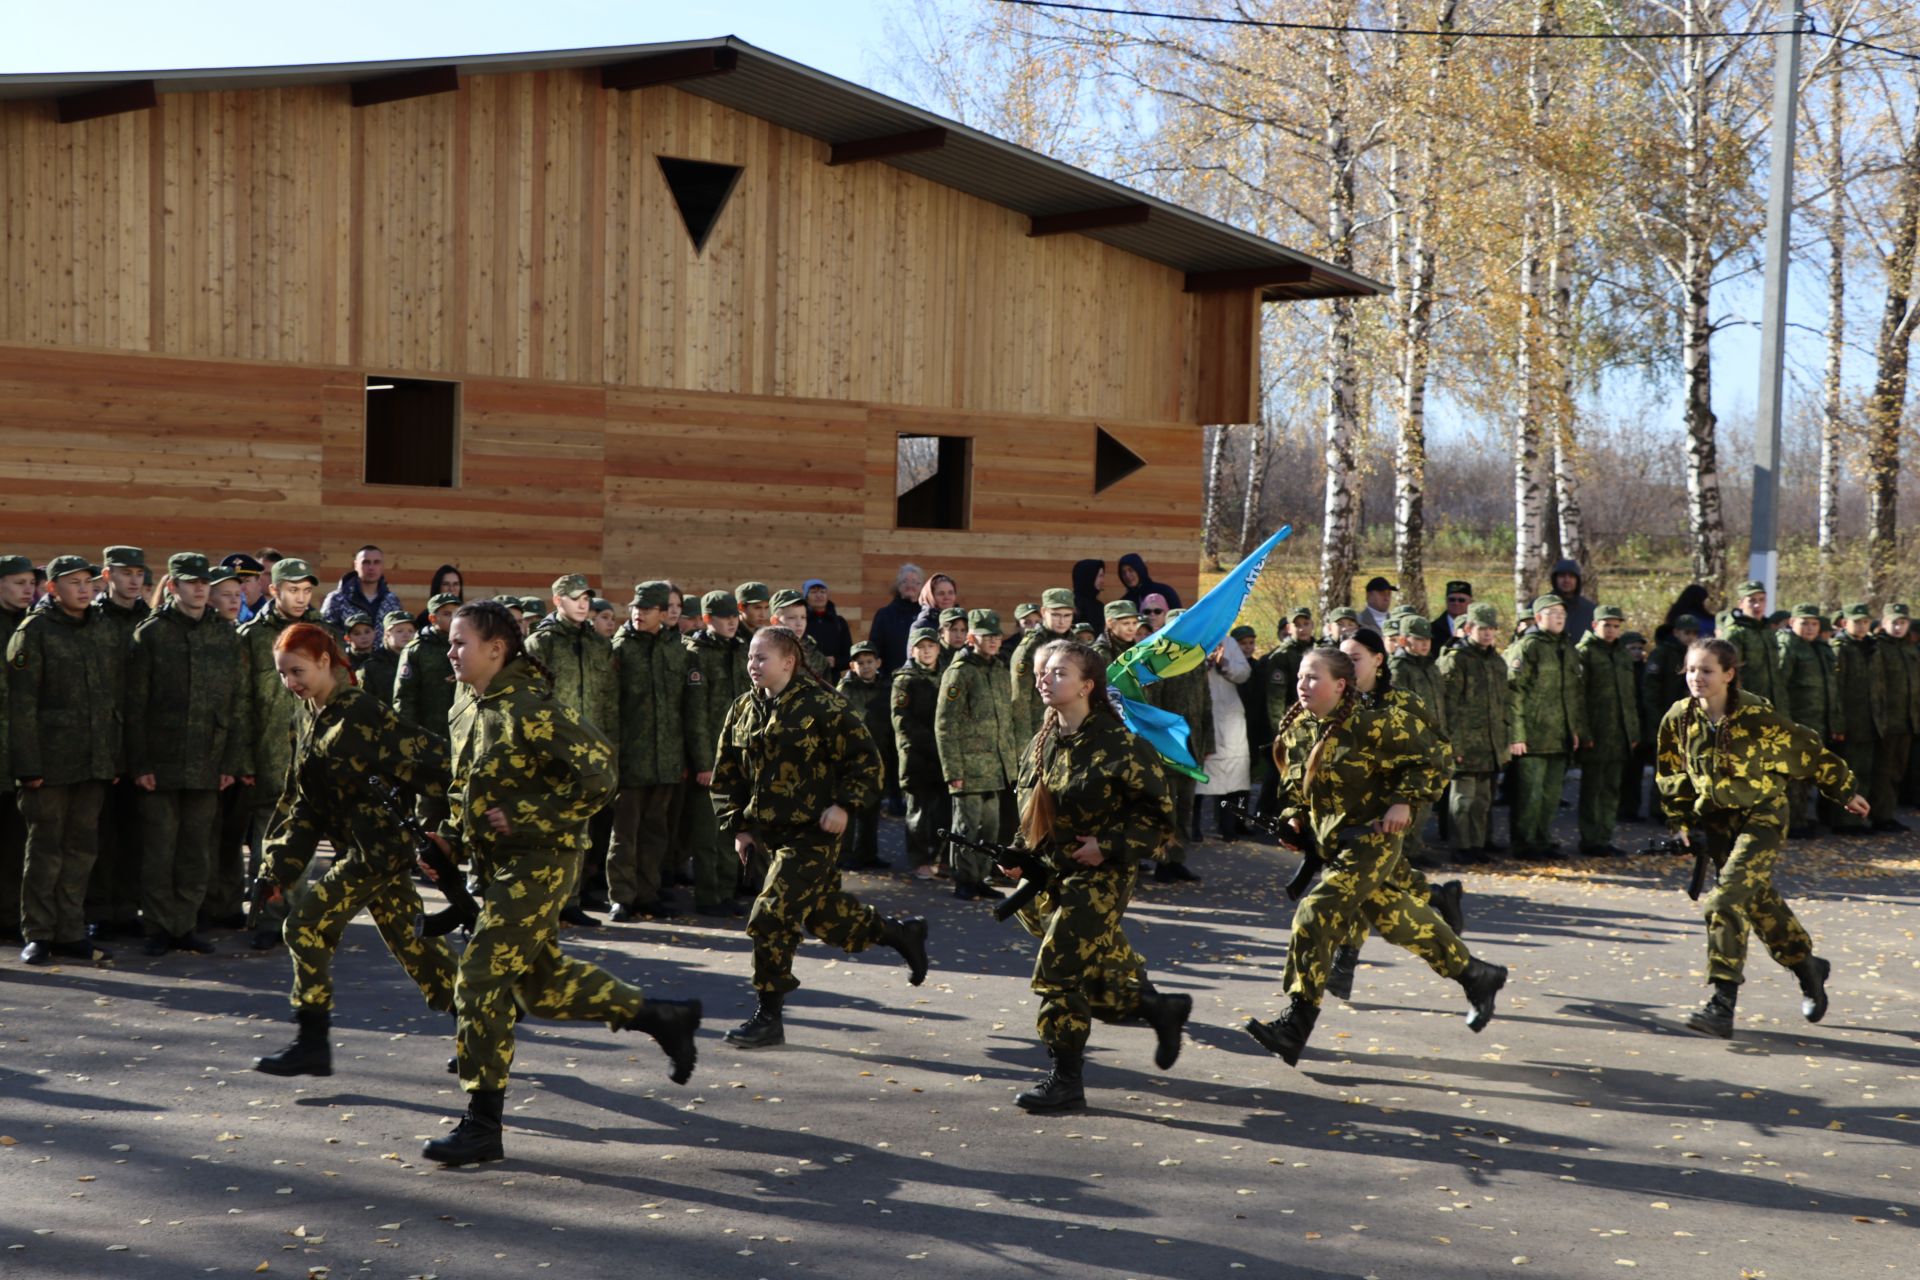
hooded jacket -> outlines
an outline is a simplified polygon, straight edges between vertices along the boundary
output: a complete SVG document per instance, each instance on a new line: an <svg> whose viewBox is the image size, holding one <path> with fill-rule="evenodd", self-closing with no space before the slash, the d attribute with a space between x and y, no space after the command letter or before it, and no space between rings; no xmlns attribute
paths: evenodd
<svg viewBox="0 0 1920 1280"><path fill-rule="evenodd" d="M1571 642L1576 643L1590 631L1597 603L1581 594L1584 576L1577 562L1572 559L1562 559L1554 564L1550 572L1547 587L1548 591L1553 591L1552 578L1567 572L1576 576L1576 586L1570 598L1563 598L1567 610L1567 624L1565 632Z"/></svg>
<svg viewBox="0 0 1920 1280"><path fill-rule="evenodd" d="M1133 569L1139 579L1136 585L1125 589L1125 598L1139 606L1148 594L1160 594L1166 599L1170 610L1183 607L1183 603L1177 591L1165 584L1153 580L1148 565L1138 553L1128 553L1119 558L1118 567Z"/></svg>
<svg viewBox="0 0 1920 1280"><path fill-rule="evenodd" d="M1072 589L1075 602L1075 622L1090 625L1097 635L1105 628L1104 607L1094 580L1105 567L1105 561L1098 559L1083 559L1075 563L1071 572Z"/></svg>

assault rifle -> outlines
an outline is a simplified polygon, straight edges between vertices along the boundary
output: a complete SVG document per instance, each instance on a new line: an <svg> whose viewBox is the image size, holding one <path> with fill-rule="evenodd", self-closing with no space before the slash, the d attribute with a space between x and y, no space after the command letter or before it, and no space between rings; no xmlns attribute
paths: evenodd
<svg viewBox="0 0 1920 1280"><path fill-rule="evenodd" d="M1698 902L1712 865L1711 855L1704 842L1697 840L1690 844L1682 841L1678 836L1670 835L1649 840L1642 851L1646 855L1689 855L1695 860L1686 889L1688 898Z"/></svg>
<svg viewBox="0 0 1920 1280"><path fill-rule="evenodd" d="M477 922L480 909L468 890L465 875L430 836L409 802L389 780L373 777L372 784L393 817L411 838L416 861L450 904L441 911L422 915L416 922L416 935L423 937L440 937L459 927L471 931Z"/></svg>
<svg viewBox="0 0 1920 1280"><path fill-rule="evenodd" d="M992 913L996 921L1005 922L1029 903L1049 884L1053 873L1047 857L1039 852L1010 845L979 841L949 830L940 830L937 837L986 856L996 865L1017 870L1020 876L1019 883L1005 898L994 906Z"/></svg>
<svg viewBox="0 0 1920 1280"><path fill-rule="evenodd" d="M1310 824L1297 831L1291 824L1272 817L1251 815L1245 800L1241 799L1235 807L1241 823L1273 836L1283 846L1301 854L1300 866L1285 888L1290 900L1297 901L1304 897L1327 861ZM1350 824L1336 830L1334 841L1336 850L1355 838L1372 832L1371 826L1364 824Z"/></svg>

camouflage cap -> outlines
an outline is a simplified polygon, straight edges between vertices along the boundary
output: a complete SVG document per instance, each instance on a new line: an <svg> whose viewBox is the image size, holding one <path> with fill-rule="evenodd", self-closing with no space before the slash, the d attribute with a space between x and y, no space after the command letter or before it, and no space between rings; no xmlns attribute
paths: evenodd
<svg viewBox="0 0 1920 1280"><path fill-rule="evenodd" d="M538 597L525 596L520 598L520 607L524 615L542 615L547 611L548 601Z"/></svg>
<svg viewBox="0 0 1920 1280"><path fill-rule="evenodd" d="M849 651L849 659L856 659L862 656L873 656L877 658L880 656L877 647L869 641L862 641L853 645Z"/></svg>
<svg viewBox="0 0 1920 1280"><path fill-rule="evenodd" d="M85 572L89 578L99 577L101 571L99 566L94 565L83 556L68 554L53 557L46 566L46 577L50 581L78 572Z"/></svg>
<svg viewBox="0 0 1920 1280"><path fill-rule="evenodd" d="M1884 618L1907 618L1911 616L1909 606L1904 602L1889 602L1884 609L1883 614Z"/></svg>
<svg viewBox="0 0 1920 1280"><path fill-rule="evenodd" d="M1741 583L1736 589L1733 598L1742 599L1755 594L1765 594L1767 589L1764 583L1757 580L1748 580Z"/></svg>
<svg viewBox="0 0 1920 1280"><path fill-rule="evenodd" d="M576 573L562 575L554 580L550 591L553 596L564 598L577 598L584 595L592 596L592 590L585 575Z"/></svg>
<svg viewBox="0 0 1920 1280"><path fill-rule="evenodd" d="M1839 615L1845 619L1871 619L1873 615L1869 605L1864 602L1854 602L1846 605ZM49 576L52 576L50 568Z"/></svg>
<svg viewBox="0 0 1920 1280"><path fill-rule="evenodd" d="M967 611L956 607L943 610L939 616L939 623L944 627L967 620Z"/></svg>
<svg viewBox="0 0 1920 1280"><path fill-rule="evenodd" d="M28 556L14 554L0 557L0 577L6 577L26 573L32 573L35 567Z"/></svg>
<svg viewBox="0 0 1920 1280"><path fill-rule="evenodd" d="M1040 606L1033 602L1023 602L1015 606L1013 615L1016 620L1023 620L1040 612Z"/></svg>
<svg viewBox="0 0 1920 1280"><path fill-rule="evenodd" d="M630 607L639 608L656 608L667 609L670 605L672 588L670 583L664 580L649 580L636 584Z"/></svg>
<svg viewBox="0 0 1920 1280"><path fill-rule="evenodd" d="M242 576L236 569L224 564L211 566L205 580L211 585L216 585L227 581L236 580Z"/></svg>
<svg viewBox="0 0 1920 1280"><path fill-rule="evenodd" d="M1791 617L1798 618L1803 617L1821 619L1826 616L1821 606L1815 603L1802 603L1794 606L1791 612Z"/></svg>
<svg viewBox="0 0 1920 1280"><path fill-rule="evenodd" d="M459 606L463 601L458 594L442 592L431 596L427 603L427 612L434 613L449 605ZM513 597L503 597L502 602L512 601L517 604Z"/></svg>
<svg viewBox="0 0 1920 1280"><path fill-rule="evenodd" d="M1105 604L1104 609L1104 618L1110 620L1139 617L1139 610L1136 604L1130 600L1122 598Z"/></svg>
<svg viewBox="0 0 1920 1280"><path fill-rule="evenodd" d="M743 605L753 603L769 603L773 592L767 584L754 581L740 583L733 592L737 603Z"/></svg>
<svg viewBox="0 0 1920 1280"><path fill-rule="evenodd" d="M806 597L800 592L790 588L783 588L773 593L769 601L770 607L776 611L782 609L806 604Z"/></svg>
<svg viewBox="0 0 1920 1280"><path fill-rule="evenodd" d="M1071 609L1076 608L1073 593L1070 589L1056 588L1051 588L1043 591L1041 599L1041 608L1046 609Z"/></svg>
<svg viewBox="0 0 1920 1280"><path fill-rule="evenodd" d="M1335 623L1343 621L1358 623L1359 615L1354 609L1347 607L1341 607L1330 611L1326 616L1326 620L1330 623Z"/></svg>
<svg viewBox="0 0 1920 1280"><path fill-rule="evenodd" d="M1625 612L1620 606L1611 604L1603 604L1596 607L1594 614L1594 621L1601 621L1610 620L1625 622Z"/></svg>
<svg viewBox="0 0 1920 1280"><path fill-rule="evenodd" d="M1303 617L1311 618L1313 614L1313 610L1311 606L1302 604L1296 606L1287 616L1289 620L1297 619Z"/></svg>
<svg viewBox="0 0 1920 1280"><path fill-rule="evenodd" d="M1497 607L1490 603L1474 603L1468 607L1465 616L1471 625L1483 627L1499 627Z"/></svg>
<svg viewBox="0 0 1920 1280"><path fill-rule="evenodd" d="M595 597L591 603L591 608L593 612L611 612L613 609L613 602L603 597Z"/></svg>
<svg viewBox="0 0 1920 1280"><path fill-rule="evenodd" d="M1071 634L1085 634L1091 636L1094 630L1090 623L1078 622L1073 625L1071 629Z"/></svg>
<svg viewBox="0 0 1920 1280"><path fill-rule="evenodd" d="M1694 615L1682 614L1676 618L1671 625L1673 630L1678 631L1684 630L1693 632L1697 634L1705 631L1705 625L1702 619Z"/></svg>
<svg viewBox="0 0 1920 1280"><path fill-rule="evenodd" d="M1788 620L1791 616L1790 611L1783 609L1777 609L1768 615L1765 621L1770 624L1777 624Z"/></svg>
<svg viewBox="0 0 1920 1280"><path fill-rule="evenodd" d="M1255 628L1249 625L1242 624L1232 628L1229 634L1230 638L1237 640L1246 639L1257 639L1258 634Z"/></svg>
<svg viewBox="0 0 1920 1280"><path fill-rule="evenodd" d="M103 549L102 562L106 567L146 568L144 552L141 548L126 546L111 546Z"/></svg>
<svg viewBox="0 0 1920 1280"><path fill-rule="evenodd" d="M1432 627L1428 619L1416 613L1404 616L1399 621L1399 633L1403 638L1432 640Z"/></svg>
<svg viewBox="0 0 1920 1280"><path fill-rule="evenodd" d="M402 624L411 625L415 622L413 616L404 610L394 610L385 614L381 620L381 627L383 631Z"/></svg>
<svg viewBox="0 0 1920 1280"><path fill-rule="evenodd" d="M359 627L373 628L375 624L371 616L364 612L357 611L348 615L345 620L344 630L349 633Z"/></svg>
<svg viewBox="0 0 1920 1280"><path fill-rule="evenodd" d="M270 580L274 587L294 582L305 581L318 585L319 579L304 560L296 558L284 558L275 562L271 569Z"/></svg>
<svg viewBox="0 0 1920 1280"><path fill-rule="evenodd" d="M923 642L939 643L940 638L938 631L933 628L921 627L911 629L909 636L909 649Z"/></svg>
<svg viewBox="0 0 1920 1280"><path fill-rule="evenodd" d="M1533 600L1529 611L1533 614L1537 615L1555 607L1565 607L1565 601L1558 595L1549 593L1537 597Z"/></svg>
<svg viewBox="0 0 1920 1280"><path fill-rule="evenodd" d="M494 601L514 610L524 611L525 602L523 598L517 595L504 593L494 596ZM429 612L433 611L433 605L430 599L429 604Z"/></svg>
<svg viewBox="0 0 1920 1280"><path fill-rule="evenodd" d="M1413 614L1417 612L1411 605L1405 604L1395 606L1388 613L1389 618L1395 618L1402 617Z"/></svg>
<svg viewBox="0 0 1920 1280"><path fill-rule="evenodd" d="M974 609L967 614L969 634L987 636L998 636L1003 635L1001 619L996 611L989 609Z"/></svg>
<svg viewBox="0 0 1920 1280"><path fill-rule="evenodd" d="M734 593L722 590L708 591L701 599L701 610L706 617L736 617L740 613Z"/></svg>
<svg viewBox="0 0 1920 1280"><path fill-rule="evenodd" d="M210 568L207 557L198 553L187 552L175 554L169 558L167 572L176 581L208 581Z"/></svg>

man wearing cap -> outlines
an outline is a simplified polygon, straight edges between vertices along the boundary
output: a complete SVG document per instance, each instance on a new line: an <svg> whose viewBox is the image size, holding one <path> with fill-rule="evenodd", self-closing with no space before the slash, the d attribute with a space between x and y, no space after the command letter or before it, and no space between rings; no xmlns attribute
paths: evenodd
<svg viewBox="0 0 1920 1280"><path fill-rule="evenodd" d="M1398 589L1384 577L1376 576L1368 581L1365 588L1366 606L1356 612L1357 625L1384 637L1386 633L1386 625L1392 605L1392 596Z"/></svg>
<svg viewBox="0 0 1920 1280"><path fill-rule="evenodd" d="M1570 757L1587 741L1586 703L1579 657L1564 635L1568 611L1558 596L1544 595L1531 602L1535 627L1508 647L1510 752L1518 761L1512 817L1515 856L1539 859L1554 857L1558 847L1550 835L1551 822L1558 806Z"/></svg>
<svg viewBox="0 0 1920 1280"><path fill-rule="evenodd" d="M1039 611L1040 625L1024 634L1016 645L1011 662L1011 685L1012 731L1016 743L1025 746L1038 731L1045 711L1037 689L1034 655L1040 646L1051 641L1069 638L1074 622L1074 598L1071 589L1051 588L1043 591Z"/></svg>
<svg viewBox="0 0 1920 1280"><path fill-rule="evenodd" d="M160 956L172 950L206 953L214 948L195 931L211 871L220 793L252 773L239 717L242 661L240 637L208 608L210 567L204 555L180 552L168 560L171 598L135 629L127 661L123 724L127 774L137 791L143 853L139 890L148 956Z"/></svg>
<svg viewBox="0 0 1920 1280"><path fill-rule="evenodd" d="M805 635L828 658L828 671L843 672L850 668L852 640L849 626L839 614L824 579L812 578L803 583L802 590L807 607Z"/></svg>
<svg viewBox="0 0 1920 1280"><path fill-rule="evenodd" d="M877 648L871 642L862 642L850 648L850 666L835 688L872 735L883 760L896 754L890 711L891 685L880 678L880 660ZM878 855L878 821L881 798L876 792L864 807L849 808L849 820L843 838L840 856L841 865L850 869L882 869L891 865Z"/></svg>
<svg viewBox="0 0 1920 1280"><path fill-rule="evenodd" d="M414 617L404 610L395 610L386 615L381 621L375 648L355 670L362 686L382 702L391 706L394 700L395 685L402 653L415 636Z"/></svg>
<svg viewBox="0 0 1920 1280"><path fill-rule="evenodd" d="M941 611L939 617L942 636L942 654L939 668L942 673L960 651L967 647L968 627L968 610L957 607L951 607Z"/></svg>
<svg viewBox="0 0 1920 1280"><path fill-rule="evenodd" d="M1900 601L1885 605L1875 658L1882 671L1880 682L1882 692L1876 703L1878 740L1869 794L1871 830L1882 833L1901 833L1909 828L1894 817L1915 733L1920 731L1920 652L1909 641L1911 622L1909 605Z"/></svg>
<svg viewBox="0 0 1920 1280"><path fill-rule="evenodd" d="M428 599L427 622L401 650L393 687L393 706L398 717L443 739L449 736L452 713L459 690L449 655L450 624L461 603L457 595L442 592ZM434 830L445 816L444 805L437 798L430 803L423 797L420 809L421 820Z"/></svg>
<svg viewBox="0 0 1920 1280"><path fill-rule="evenodd" d="M934 879L946 862L934 833L949 827L951 805L941 765L935 731L941 679L938 669L940 646L937 632L931 628L916 628L909 633L908 662L891 677L890 720L898 755L898 774L906 802L905 823L907 853L917 879Z"/></svg>
<svg viewBox="0 0 1920 1280"><path fill-rule="evenodd" d="M756 581L741 582L735 589L734 595L740 618L740 633L743 639L750 642L752 634L770 623L772 590L767 584Z"/></svg>
<svg viewBox="0 0 1920 1280"><path fill-rule="evenodd" d="M550 670L555 696L616 747L620 741L620 693L616 662L610 641L595 628L592 617L594 595L585 576L577 573L557 577L552 586L552 612L540 620L526 641L526 651ZM583 893L590 884L593 898L598 899L614 815L605 807L589 821L589 846L575 863L561 920L579 927L594 928L600 924L582 905Z"/></svg>
<svg viewBox="0 0 1920 1280"><path fill-rule="evenodd" d="M1202 761L1216 750L1214 717L1205 662L1188 671L1158 680L1145 688L1148 703L1183 717L1189 727L1189 747L1196 761ZM1195 778L1170 768L1166 771L1166 786L1176 805L1176 837L1164 845L1155 866L1154 878L1157 883L1197 882L1202 878L1186 866L1187 841L1199 842L1204 838L1195 797ZM1166 616L1168 626L1184 611L1172 610Z"/></svg>
<svg viewBox="0 0 1920 1280"><path fill-rule="evenodd" d="M269 596L253 617L239 628L244 663L241 726L256 783L248 795L249 881L257 879L264 864L267 830L291 767L294 724L301 702L280 682L273 649L281 633L299 621L325 626L325 619L310 604L319 579L304 559L288 557L277 560L271 569ZM279 945L288 905L284 897L258 907L249 923L254 932L252 947L261 951Z"/></svg>
<svg viewBox="0 0 1920 1280"><path fill-rule="evenodd" d="M597 595L592 601L590 617L590 623L597 634L610 643L623 621L615 610L611 601Z"/></svg>
<svg viewBox="0 0 1920 1280"><path fill-rule="evenodd" d="M122 768L119 779L108 786L99 818L98 851L86 892L86 917L97 939L137 935L141 867L141 819L136 791ZM144 593L150 577L142 548L127 546L111 546L103 549L101 587L92 605L111 637L113 697L117 706L123 694L126 656L136 627L152 613Z"/></svg>
<svg viewBox="0 0 1920 1280"><path fill-rule="evenodd" d="M1624 613L1618 605L1598 605L1591 631L1576 645L1586 708L1586 744L1577 757L1581 771L1579 798L1580 852L1588 857L1617 856L1621 853L1611 842L1619 813L1622 765L1641 744L1640 712L1634 684L1634 663L1621 640L1625 625Z"/></svg>
<svg viewBox="0 0 1920 1280"><path fill-rule="evenodd" d="M1013 616L1022 636L1042 626L1040 605L1034 602L1022 602L1015 607Z"/></svg>
<svg viewBox="0 0 1920 1280"><path fill-rule="evenodd" d="M1106 603L1103 608L1105 625L1102 634L1093 642L1093 646L1109 664L1126 652L1139 639L1140 615L1137 604L1123 597Z"/></svg>
<svg viewBox="0 0 1920 1280"><path fill-rule="evenodd" d="M1360 628L1359 614L1351 608L1341 607L1329 611L1325 618L1323 640L1327 644L1336 646Z"/></svg>
<svg viewBox="0 0 1920 1280"><path fill-rule="evenodd" d="M1019 778L1021 744L1017 742L1012 704L1001 695L997 666L992 661L1004 638L997 612L978 608L968 615L968 642L955 654L941 678L934 728L942 772L952 803L952 829L957 833L989 844L1000 840L1000 795ZM993 868L986 856L955 844L951 851L956 897L967 899L1003 896L985 883Z"/></svg>
<svg viewBox="0 0 1920 1280"><path fill-rule="evenodd" d="M1885 701L1884 668L1877 654L1882 640L1873 634L1871 609L1864 601L1846 604L1840 615L1840 629L1829 641L1836 657L1837 714L1833 732L1839 751L1857 778L1871 782L1876 764L1880 704ZM1871 832L1871 821L1846 812L1841 806L1827 804L1821 809L1830 828L1838 835L1857 836Z"/></svg>
<svg viewBox="0 0 1920 1280"><path fill-rule="evenodd" d="M222 558L219 567L228 571L240 585L242 599L238 621L248 621L263 601L267 586L265 568L259 560L243 552L233 552Z"/></svg>
<svg viewBox="0 0 1920 1280"><path fill-rule="evenodd" d="M613 829L606 865L607 892L615 922L678 916L665 880L670 847L674 842L673 808L690 769L683 715L691 656L678 637L665 629L671 589L667 581L649 579L636 585L626 621L612 642L619 688L618 788L613 805Z"/></svg>
<svg viewBox="0 0 1920 1280"><path fill-rule="evenodd" d="M1839 753L1844 745L1836 740L1836 726L1839 720L1838 693L1838 662L1833 647L1822 640L1822 609L1815 603L1803 603L1793 607L1788 628L1777 636L1781 659L1780 712L1818 734L1821 740ZM1814 835L1815 790L1806 779L1796 779L1789 784L1791 812L1788 836L1798 839Z"/></svg>
<svg viewBox="0 0 1920 1280"><path fill-rule="evenodd" d="M24 860L26 828L15 801L13 776L9 761L6 649L33 601L36 582L35 568L28 556L9 554L0 556L0 942L20 944L20 889Z"/></svg>
<svg viewBox="0 0 1920 1280"><path fill-rule="evenodd" d="M808 670L823 683L832 684L831 664L826 654L807 632L808 614L806 599L802 593L790 588L783 588L773 593L770 600L771 623L791 632L799 638Z"/></svg>
<svg viewBox="0 0 1920 1280"><path fill-rule="evenodd" d="M1718 626L1719 635L1733 644L1738 654L1740 690L1766 699L1776 705L1779 697L1777 686L1780 654L1765 624L1768 599L1765 584L1752 580L1741 584L1736 593L1736 607L1722 614Z"/></svg>
<svg viewBox="0 0 1920 1280"><path fill-rule="evenodd" d="M1442 650L1462 638L1457 629L1467 625L1463 620L1467 610L1473 602L1473 592L1471 584L1463 580L1451 580L1446 583L1446 608L1442 614L1430 620L1432 641L1436 650Z"/></svg>
<svg viewBox="0 0 1920 1280"><path fill-rule="evenodd" d="M730 706L751 687L746 666L748 641L740 634L740 612L734 593L716 590L706 593L699 603L705 625L682 641L689 655L683 711L683 729L693 788L682 810L683 843L692 856L696 911L703 916L724 917L745 914L733 899L738 875L733 831L720 831L709 794L722 729Z"/></svg>
<svg viewBox="0 0 1920 1280"><path fill-rule="evenodd" d="M356 550L353 570L343 575L335 589L327 595L321 607L322 616L337 630L345 632L348 618L354 614L363 614L371 621L404 607L397 595L389 589L385 577L384 554L378 546L366 545Z"/></svg>
<svg viewBox="0 0 1920 1280"><path fill-rule="evenodd" d="M1489 861L1498 848L1492 840L1491 817L1497 779L1510 758L1508 667L1496 646L1500 635L1497 612L1492 604L1473 604L1459 619L1461 642L1450 647L1438 658L1438 671L1445 683L1449 734L1455 767L1449 790L1450 838L1457 860L1468 864Z"/></svg>
<svg viewBox="0 0 1920 1280"><path fill-rule="evenodd" d="M1315 631L1311 606L1304 605L1295 606L1280 624L1280 642L1261 660L1265 674L1257 667L1254 678L1262 682L1269 722L1277 727L1297 700L1297 681L1301 660L1315 645Z"/></svg>
<svg viewBox="0 0 1920 1280"><path fill-rule="evenodd" d="M25 964L44 965L56 958L109 959L88 937L84 908L86 888L97 853L98 824L106 786L118 776L120 760L118 651L110 627L90 602L98 568L76 554L55 557L46 568L51 604L28 615L7 645L10 766L26 831L20 925L26 944L20 956Z"/></svg>

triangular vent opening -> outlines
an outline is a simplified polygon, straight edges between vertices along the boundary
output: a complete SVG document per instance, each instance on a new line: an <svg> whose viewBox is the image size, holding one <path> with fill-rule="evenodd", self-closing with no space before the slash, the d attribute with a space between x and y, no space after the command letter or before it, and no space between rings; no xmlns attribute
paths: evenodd
<svg viewBox="0 0 1920 1280"><path fill-rule="evenodd" d="M1094 491L1097 495L1146 466L1145 460L1102 428L1096 427L1096 442L1094 466Z"/></svg>
<svg viewBox="0 0 1920 1280"><path fill-rule="evenodd" d="M658 162L696 251L701 252L737 183L743 168L739 166L659 156Z"/></svg>

